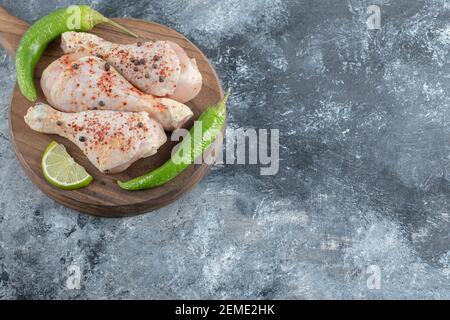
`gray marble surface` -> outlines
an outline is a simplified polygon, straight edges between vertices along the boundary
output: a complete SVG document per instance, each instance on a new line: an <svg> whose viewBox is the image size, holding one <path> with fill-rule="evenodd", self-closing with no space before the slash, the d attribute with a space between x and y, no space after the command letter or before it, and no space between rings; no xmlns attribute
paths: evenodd
<svg viewBox="0 0 450 320"><path fill-rule="evenodd" d="M92 6L106 15L141 18L165 24L183 33L200 47L214 64L224 85L234 88L229 107L231 128L280 129L280 170L276 176L260 176L258 165L217 165L194 190L170 206L153 213L126 219L101 219L79 214L48 199L28 181L15 158L8 138L7 113L15 78L12 60L0 51L0 183L0 298L83 298L195 298L334 298L450 298L450 93L450 2L446 0L413 1L409 0L290 0L221 0L114 1L95 0ZM19 1L2 0L0 4L22 19L30 22L71 1ZM381 7L381 30L367 30L367 6L373 4ZM67 283L74 265L81 273L80 289L75 289Z"/></svg>

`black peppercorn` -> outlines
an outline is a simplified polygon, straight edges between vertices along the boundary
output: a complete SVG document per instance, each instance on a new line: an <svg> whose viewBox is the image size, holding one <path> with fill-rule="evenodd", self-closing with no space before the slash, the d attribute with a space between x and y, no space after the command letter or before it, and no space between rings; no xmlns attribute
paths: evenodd
<svg viewBox="0 0 450 320"><path fill-rule="evenodd" d="M108 62L106 63L105 64L105 71L110 71L111 66Z"/></svg>
<svg viewBox="0 0 450 320"><path fill-rule="evenodd" d="M79 65L75 63L74 65L73 63L73 69L78 69Z"/></svg>
<svg viewBox="0 0 450 320"><path fill-rule="evenodd" d="M150 74L148 73L146 73L145 76L145 78L148 78L146 79L150 78Z"/></svg>
<svg viewBox="0 0 450 320"><path fill-rule="evenodd" d="M147 62L146 61L143 57L141 60L140 58L140 64L143 65Z"/></svg>
<svg viewBox="0 0 450 320"><path fill-rule="evenodd" d="M59 120L55 123L59 126L60 126L64 123L63 122Z"/></svg>
<svg viewBox="0 0 450 320"><path fill-rule="evenodd" d="M105 106L105 102L101 100L100 102L99 100L99 105L101 106Z"/></svg>
<svg viewBox="0 0 450 320"><path fill-rule="evenodd" d="M157 69L158 65L157 67L157 64L153 64L152 67L153 69Z"/></svg>
<svg viewBox="0 0 450 320"><path fill-rule="evenodd" d="M134 62L134 65L139 65L140 63L140 61L136 59Z"/></svg>
<svg viewBox="0 0 450 320"><path fill-rule="evenodd" d="M159 82L164 82L165 78L164 76L159 76Z"/></svg>
<svg viewBox="0 0 450 320"><path fill-rule="evenodd" d="M138 41L140 42L137 42L137 46L139 47L142 46L142 42Z"/></svg>
<svg viewBox="0 0 450 320"><path fill-rule="evenodd" d="M85 142L86 140L87 139L83 136L80 136L79 139L80 142Z"/></svg>
<svg viewBox="0 0 450 320"><path fill-rule="evenodd" d="M141 128L145 125L141 122L138 122L137 126L140 128Z"/></svg>
<svg viewBox="0 0 450 320"><path fill-rule="evenodd" d="M136 66L132 69L136 72L139 70L137 66Z"/></svg>

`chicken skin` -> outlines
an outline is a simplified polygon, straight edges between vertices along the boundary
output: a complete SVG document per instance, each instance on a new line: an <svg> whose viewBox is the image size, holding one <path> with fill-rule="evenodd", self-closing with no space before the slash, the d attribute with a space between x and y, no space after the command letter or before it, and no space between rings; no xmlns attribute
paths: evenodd
<svg viewBox="0 0 450 320"><path fill-rule="evenodd" d="M29 127L36 131L49 134L57 134L70 140L78 146L94 166L104 173L116 173L124 171L133 163L138 160L155 154L160 146L166 142L167 138L163 129L159 123L149 117L146 112L89 111L74 113L66 113L58 111L45 104L39 104L30 108L24 118Z"/></svg>
<svg viewBox="0 0 450 320"><path fill-rule="evenodd" d="M145 111L153 118L162 124L165 130L173 130L181 127L193 114L189 107L172 99L155 97L141 92L132 85L106 61L94 56L85 56L82 52L72 55L65 55L55 61L46 68L42 75L41 86L49 103L58 110L66 112L77 112L89 110L107 110L131 112Z"/></svg>
<svg viewBox="0 0 450 320"><path fill-rule="evenodd" d="M173 99L183 103L191 100L200 92L202 84L202 76L197 66L195 59L190 59L185 52L178 44L169 41L139 42L135 44L126 45L114 44L90 33L74 32L64 32L61 37L61 47L65 53L71 53L82 52L86 54L100 56L112 65L130 82L145 93Z"/></svg>

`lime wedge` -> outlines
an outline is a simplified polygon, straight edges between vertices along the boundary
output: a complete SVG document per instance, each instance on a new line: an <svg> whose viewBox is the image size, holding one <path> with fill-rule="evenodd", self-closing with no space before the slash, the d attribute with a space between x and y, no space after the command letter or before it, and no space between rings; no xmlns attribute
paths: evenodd
<svg viewBox="0 0 450 320"><path fill-rule="evenodd" d="M77 164L74 160L68 153L64 145L60 144L53 140L48 146L45 151L42 158L42 163L41 161L44 176L48 182L57 187L66 190L72 190L82 188L87 186L92 182L93 178L81 165Z"/></svg>

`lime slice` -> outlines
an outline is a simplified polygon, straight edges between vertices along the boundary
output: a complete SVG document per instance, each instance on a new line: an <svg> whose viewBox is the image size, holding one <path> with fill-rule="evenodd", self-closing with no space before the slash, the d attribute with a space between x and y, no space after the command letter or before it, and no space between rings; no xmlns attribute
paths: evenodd
<svg viewBox="0 0 450 320"><path fill-rule="evenodd" d="M93 178L81 165L77 164L74 160L68 153L64 145L60 144L53 140L48 146L45 151L42 158L42 167L44 176L48 182L57 187L66 190L72 190L82 188L87 186L92 182Z"/></svg>

